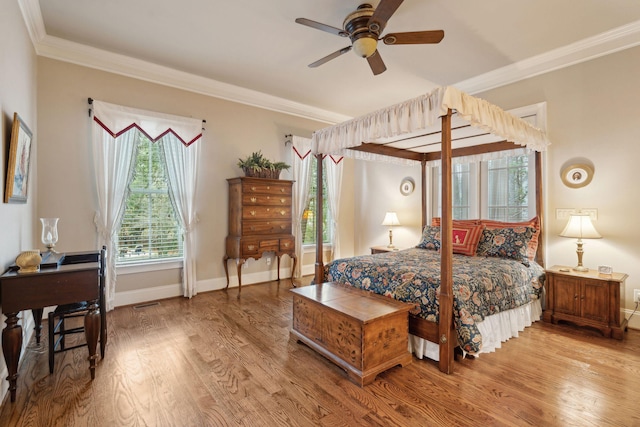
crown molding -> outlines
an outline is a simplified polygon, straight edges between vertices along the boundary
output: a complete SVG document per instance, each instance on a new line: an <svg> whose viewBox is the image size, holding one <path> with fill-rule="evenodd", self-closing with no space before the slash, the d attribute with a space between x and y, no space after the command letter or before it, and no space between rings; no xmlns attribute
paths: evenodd
<svg viewBox="0 0 640 427"><path fill-rule="evenodd" d="M37 54L43 56L138 79L243 104L331 124L342 122L351 119L352 117L214 80L118 54L94 48L47 35L38 0L18 0L28 31ZM459 89L471 94L475 94L536 76L640 45L640 20L577 42L524 60L454 84Z"/></svg>
<svg viewBox="0 0 640 427"><path fill-rule="evenodd" d="M640 20L611 30L518 62L457 83L452 86L471 94L478 93L530 78L549 72L570 66L640 45Z"/></svg>
<svg viewBox="0 0 640 427"><path fill-rule="evenodd" d="M237 86L210 79L118 54L47 35L45 29L38 0L18 0L30 36L37 55L138 79L179 89L303 118L330 124L335 124L351 119L352 117Z"/></svg>

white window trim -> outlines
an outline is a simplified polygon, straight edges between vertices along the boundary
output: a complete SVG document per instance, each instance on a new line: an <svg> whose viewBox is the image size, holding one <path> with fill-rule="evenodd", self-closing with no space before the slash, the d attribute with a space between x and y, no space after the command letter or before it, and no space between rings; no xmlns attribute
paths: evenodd
<svg viewBox="0 0 640 427"><path fill-rule="evenodd" d="M118 275L123 275L134 274L174 269L182 268L184 264L183 258L170 258L172 259L150 260L145 260L144 262L140 262L123 264L116 264L116 270Z"/></svg>

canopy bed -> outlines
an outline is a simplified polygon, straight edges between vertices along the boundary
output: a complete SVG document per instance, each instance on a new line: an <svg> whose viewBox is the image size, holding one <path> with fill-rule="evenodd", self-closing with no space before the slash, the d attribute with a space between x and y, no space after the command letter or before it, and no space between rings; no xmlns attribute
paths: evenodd
<svg viewBox="0 0 640 427"><path fill-rule="evenodd" d="M339 155L358 159L387 161L403 164L421 163L422 169L422 212L423 244L429 231L438 232L437 251L430 251L439 259L429 261L432 275L436 275L431 305L435 312L423 317L414 314L410 316L409 331L412 336L436 346L439 369L446 373L453 373L454 350L458 343L456 323L460 325L459 317L454 323L454 310L456 306L454 268L464 264L458 254L454 254L452 206L452 157L482 155L518 148L535 151L536 195L536 236L538 240L536 255L527 247L527 256L538 269L528 280L542 272L543 257L542 232L542 153L550 143L542 130L486 101L469 95L453 87L440 87L424 95L315 132L312 137L314 155L320 160L327 155ZM440 159L442 175L441 201L442 211L439 221L427 227L426 174L427 162ZM322 243L317 244L314 283L321 283L338 275L335 264L326 270L323 260ZM369 267L394 253L361 257ZM318 161L318 206L322 206L322 162ZM322 242L322 210L316 212L317 242ZM371 289L376 292L397 298L391 290ZM340 269L358 268L360 272L368 266L355 267L342 263ZM412 249L404 256L411 259L419 249ZM525 224L516 231L529 230L531 224ZM491 227L483 225L482 230L503 226L497 223ZM532 273L524 273L525 268L515 275L525 276ZM517 269L512 258L510 269ZM415 265L426 262L413 260ZM480 269L478 265L469 269ZM527 268L530 263L523 261Z"/></svg>

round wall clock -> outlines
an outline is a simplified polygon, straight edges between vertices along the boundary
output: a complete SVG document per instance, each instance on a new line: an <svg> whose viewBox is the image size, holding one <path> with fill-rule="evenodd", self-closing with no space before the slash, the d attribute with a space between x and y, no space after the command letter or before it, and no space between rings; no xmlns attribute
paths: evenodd
<svg viewBox="0 0 640 427"><path fill-rule="evenodd" d="M400 186L400 190L401 194L407 196L413 192L415 188L415 184L414 180L410 177L405 177L401 182Z"/></svg>
<svg viewBox="0 0 640 427"><path fill-rule="evenodd" d="M590 166L583 164L575 164L568 166L562 170L561 175L562 180L565 185L571 188L578 188L583 187L589 184L593 177L593 170Z"/></svg>

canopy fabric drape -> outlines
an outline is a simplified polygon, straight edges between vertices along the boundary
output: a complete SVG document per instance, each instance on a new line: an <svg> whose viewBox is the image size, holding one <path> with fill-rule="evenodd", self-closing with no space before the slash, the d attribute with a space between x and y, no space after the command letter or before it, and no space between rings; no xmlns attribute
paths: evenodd
<svg viewBox="0 0 640 427"><path fill-rule="evenodd" d="M326 170L327 191L328 205L331 216L331 235L333 239L331 254L331 259L335 259L340 258L340 236L338 230L338 223L341 192L342 178L342 157L327 156L323 159Z"/></svg>
<svg viewBox="0 0 640 427"><path fill-rule="evenodd" d="M415 160L389 157L368 152L347 150L365 143L391 143L400 136L405 137L405 142L388 146L405 149L415 145L415 152L440 152L440 117L446 115L449 108L455 112L456 120L453 132L454 149L457 142L465 146L507 140L537 151L544 151L550 143L544 132L523 120L481 99L469 95L453 87L440 87L424 95L373 112L339 124L316 131L312 136L314 153L332 154L368 160L381 160L404 164L415 164Z"/></svg>
<svg viewBox="0 0 640 427"><path fill-rule="evenodd" d="M191 298L197 294L196 268L196 239L195 228L197 220L196 209L196 195L198 168L201 148L201 139L197 140L187 148L173 133L168 133L160 141L160 146L165 160L170 197L183 231L184 238L183 247L183 296Z"/></svg>
<svg viewBox="0 0 640 427"><path fill-rule="evenodd" d="M309 200L309 194L311 175L311 167L312 163L315 159L311 152L311 139L293 135L291 139L292 149L293 153L292 158L292 173L294 182L293 186L292 205L292 219L293 233L295 241L295 253L298 260L300 260L296 265L293 277L298 278L302 277L303 248L302 222L305 209Z"/></svg>
<svg viewBox="0 0 640 427"><path fill-rule="evenodd" d="M91 134L97 198L98 204L95 220L98 233L98 246L105 245L109 251L106 269L106 301L107 311L114 308L116 273L116 251L117 233L124 210L128 192L127 187L132 178L135 161L137 132L141 132L153 141L157 141L168 135L175 137L184 147L188 147L197 141L202 137L202 121L194 119L136 109L94 100L92 104L92 121ZM170 183L169 187L173 199L178 200L181 196L172 193L180 188L179 184ZM189 254L190 258L187 263L187 254L189 250L185 248L185 266L194 262L193 249ZM191 211L184 213L179 211L177 216L190 218ZM195 285L195 267L189 278ZM169 172L170 176L182 173L174 170ZM183 277L187 276L186 268ZM200 144L196 144L196 151Z"/></svg>

